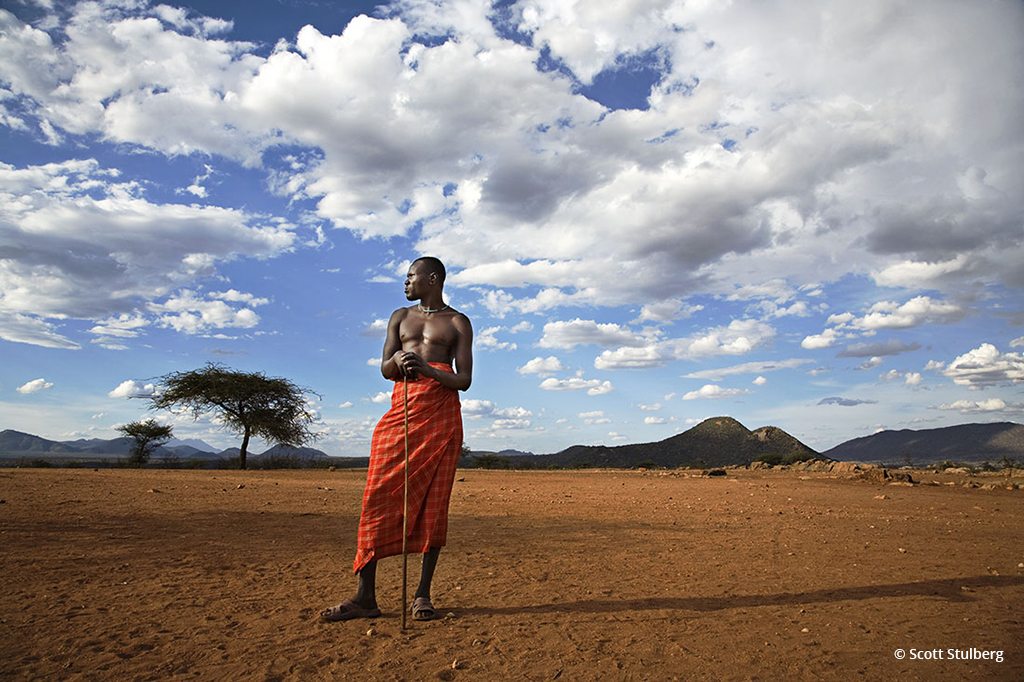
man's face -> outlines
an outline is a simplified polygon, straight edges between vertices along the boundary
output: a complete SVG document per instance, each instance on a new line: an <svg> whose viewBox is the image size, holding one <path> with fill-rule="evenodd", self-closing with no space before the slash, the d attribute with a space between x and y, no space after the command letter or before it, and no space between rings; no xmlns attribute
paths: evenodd
<svg viewBox="0 0 1024 682"><path fill-rule="evenodd" d="M422 262L416 262L410 267L405 280L405 294L408 300L420 300L425 295L428 288L433 282L432 273L427 272Z"/></svg>

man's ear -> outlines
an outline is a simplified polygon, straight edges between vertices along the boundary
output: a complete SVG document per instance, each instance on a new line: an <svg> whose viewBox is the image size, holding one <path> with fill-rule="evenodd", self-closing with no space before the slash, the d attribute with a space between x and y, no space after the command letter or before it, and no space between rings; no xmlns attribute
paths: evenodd
<svg viewBox="0 0 1024 682"><path fill-rule="evenodd" d="M436 284L438 280L438 275L436 272L432 272L429 277L429 283L432 285Z"/></svg>

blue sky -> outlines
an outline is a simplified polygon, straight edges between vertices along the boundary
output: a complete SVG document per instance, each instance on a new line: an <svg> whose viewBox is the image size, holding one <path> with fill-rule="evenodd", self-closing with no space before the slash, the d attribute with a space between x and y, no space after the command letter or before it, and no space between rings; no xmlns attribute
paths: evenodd
<svg viewBox="0 0 1024 682"><path fill-rule="evenodd" d="M467 442L474 449L560 450L568 445L658 441L713 415L732 415L751 428L776 424L819 450L885 428L928 428L974 421L1020 421L1024 413L1024 45L1024 6L1017 2L733 2L402 1L384 5L283 0L159 4L133 0L73 3L22 0L0 11L0 426L58 439L116 436L113 427L146 415L144 403L123 396L155 389L154 377L212 362L289 378L319 393L320 448L335 455L365 455L389 385L376 370L387 316L402 303L402 274L412 257L435 254L449 265L448 300L474 320L475 382L463 399ZM212 422L162 414L178 434L228 448L238 440Z"/></svg>

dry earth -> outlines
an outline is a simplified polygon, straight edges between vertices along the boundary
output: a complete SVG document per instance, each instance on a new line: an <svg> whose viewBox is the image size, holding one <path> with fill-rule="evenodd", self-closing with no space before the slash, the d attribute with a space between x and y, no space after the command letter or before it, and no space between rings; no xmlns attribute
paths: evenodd
<svg viewBox="0 0 1024 682"><path fill-rule="evenodd" d="M382 561L378 578L384 617L373 621L320 624L318 611L352 592L350 569L364 471L231 472L0 469L0 676L15 679L620 679L1024 679L1024 492L940 486L905 487L775 471L732 471L723 479L654 472L460 472L453 497L451 532L435 581L434 600L446 618L400 631L400 559ZM1003 651L1003 661L949 660L949 650ZM939 652L945 660L896 660L895 649Z"/></svg>

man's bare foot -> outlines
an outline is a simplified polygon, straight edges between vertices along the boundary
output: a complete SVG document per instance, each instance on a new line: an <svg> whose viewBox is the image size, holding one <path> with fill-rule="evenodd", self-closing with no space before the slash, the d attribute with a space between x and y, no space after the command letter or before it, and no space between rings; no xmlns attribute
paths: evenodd
<svg viewBox="0 0 1024 682"><path fill-rule="evenodd" d="M376 618L381 615L381 611L377 607L367 608L363 607L351 600L347 600L337 605L324 609L320 615L321 620L325 622L335 622L361 618Z"/></svg>

